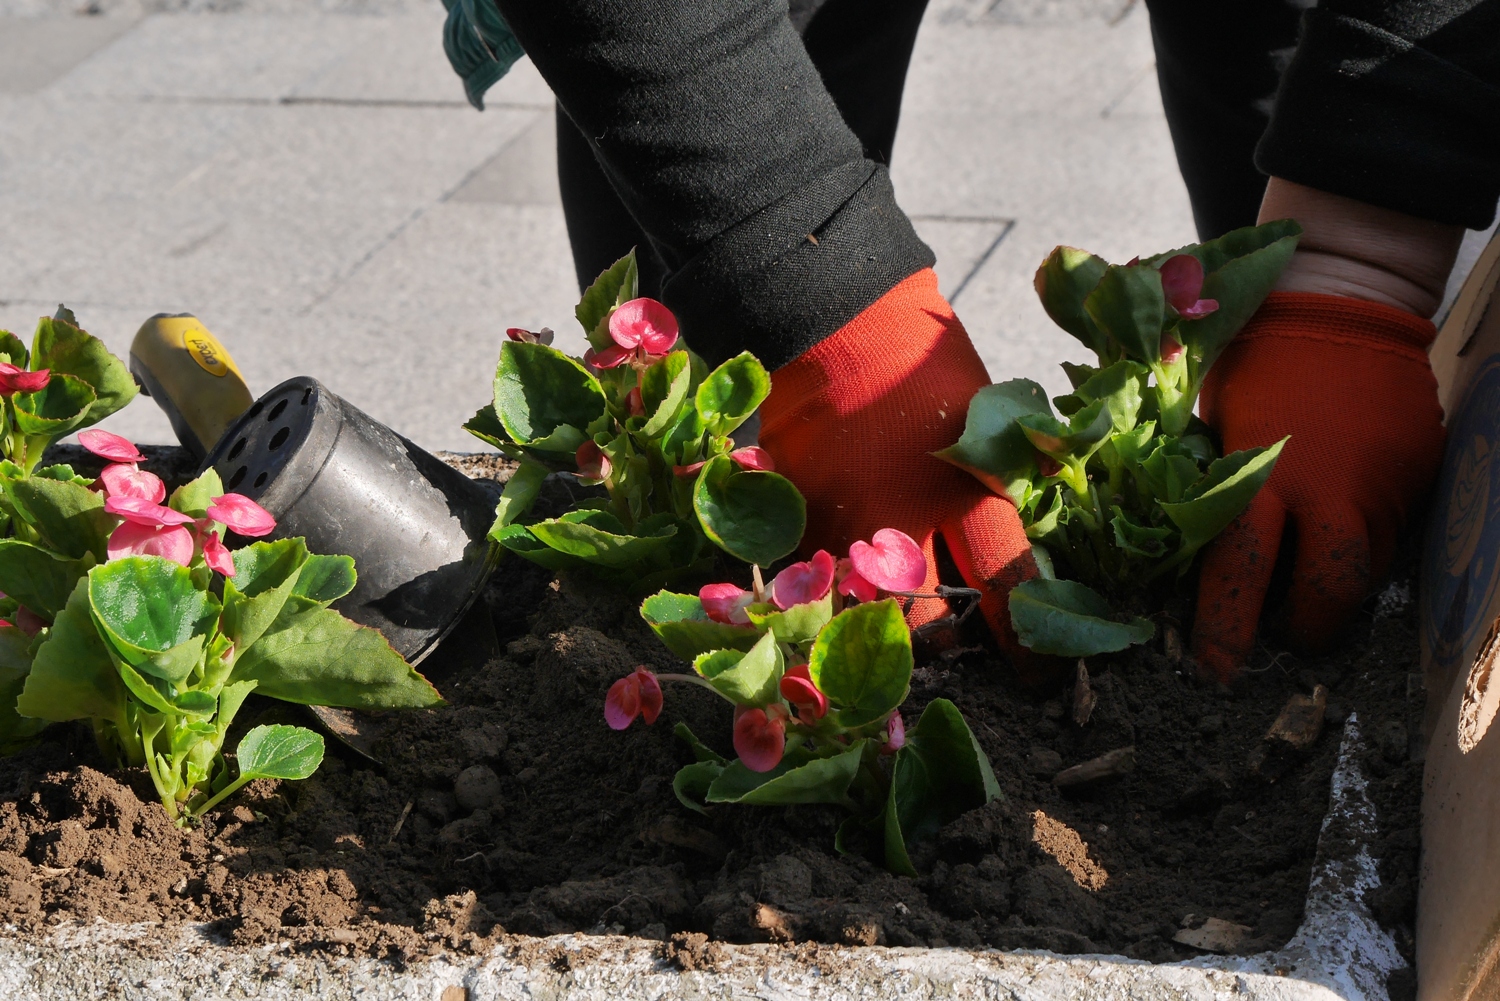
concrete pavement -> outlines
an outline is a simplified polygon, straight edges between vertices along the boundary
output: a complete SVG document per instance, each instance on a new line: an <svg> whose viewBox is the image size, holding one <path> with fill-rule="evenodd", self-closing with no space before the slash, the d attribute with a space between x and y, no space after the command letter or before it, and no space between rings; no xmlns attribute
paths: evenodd
<svg viewBox="0 0 1500 1001"><path fill-rule="evenodd" d="M441 51L438 1L99 0L100 15L78 15L73 0L0 0L0 326L28 334L37 316L67 301L85 325L123 353L138 323L155 311L193 311L227 343L257 392L290 375L309 374L429 448L469 448L460 424L485 400L504 327L553 325L569 347L582 348L570 309L577 296L555 184L550 93L525 61L493 91L484 114L469 109ZM1120 260L1192 240L1191 219L1159 104L1145 10L1130 0L933 0L914 57L893 168L899 199L938 254L938 272L996 379L1025 375L1061 390L1057 361L1086 354L1045 318L1029 285L1036 265L1054 244L1066 241ZM145 441L171 440L166 421L144 400L111 419L110 428Z"/></svg>

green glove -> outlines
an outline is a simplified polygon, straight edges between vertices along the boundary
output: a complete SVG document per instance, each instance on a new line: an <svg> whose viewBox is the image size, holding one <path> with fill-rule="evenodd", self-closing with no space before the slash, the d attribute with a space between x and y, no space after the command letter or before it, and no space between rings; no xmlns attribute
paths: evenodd
<svg viewBox="0 0 1500 1001"><path fill-rule="evenodd" d="M451 66L462 79L468 99L476 109L483 110L483 95L524 55L524 51L501 14L494 0L443 0L449 13L444 28L444 49Z"/></svg>

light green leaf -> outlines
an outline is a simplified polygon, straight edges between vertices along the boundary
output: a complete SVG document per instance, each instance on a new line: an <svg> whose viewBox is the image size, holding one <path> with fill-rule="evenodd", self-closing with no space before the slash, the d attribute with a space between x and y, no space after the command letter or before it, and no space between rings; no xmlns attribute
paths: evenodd
<svg viewBox="0 0 1500 1001"><path fill-rule="evenodd" d="M753 628L716 622L709 619L699 599L694 595L679 594L663 590L645 599L640 608L640 614L656 635L675 654L689 662L705 652L722 649L749 651L761 637Z"/></svg>
<svg viewBox="0 0 1500 1001"><path fill-rule="evenodd" d="M1034 286L1044 308L1055 323L1080 341L1100 358L1102 364L1108 364L1117 353L1107 337L1084 308L1085 300L1098 284L1108 265L1104 260L1085 251L1070 247L1057 246L1035 273Z"/></svg>
<svg viewBox="0 0 1500 1001"><path fill-rule="evenodd" d="M771 386L770 376L758 360L747 351L726 361L711 372L698 387L695 402L695 407L709 433L715 436L729 435L752 415L769 393Z"/></svg>
<svg viewBox="0 0 1500 1001"><path fill-rule="evenodd" d="M522 460L505 485L495 511L496 517L494 528L500 528L509 525L526 515L534 503L550 471L545 465L528 458Z"/></svg>
<svg viewBox="0 0 1500 1001"><path fill-rule="evenodd" d="M194 585L189 569L157 556L130 556L93 568L87 577L90 606L101 633L125 662L147 673L178 683L186 674L182 661L191 653L194 659L186 664L189 671L210 632L215 629L221 608L217 598ZM196 653L182 645L197 641Z"/></svg>
<svg viewBox="0 0 1500 1001"><path fill-rule="evenodd" d="M126 725L124 713L126 692L91 615L87 579L80 579L63 610L57 616L46 640L38 649L23 691L15 705L20 715L56 722L88 718L110 721L121 727Z"/></svg>
<svg viewBox="0 0 1500 1001"><path fill-rule="evenodd" d="M528 526L532 536L550 548L592 564L615 569L633 566L665 552L679 529L673 524L648 535L628 535L619 522L605 511L569 511L560 518L538 522Z"/></svg>
<svg viewBox="0 0 1500 1001"><path fill-rule="evenodd" d="M1160 272L1145 265L1127 266L1110 265L1085 301L1085 309L1097 325L1125 349L1130 358L1153 366L1160 361L1160 342L1166 307Z"/></svg>
<svg viewBox="0 0 1500 1001"><path fill-rule="evenodd" d="M1076 414L1089 404L1101 400L1107 408L1116 433L1127 432L1135 428L1143 397L1142 391L1150 370L1136 362L1125 360L1099 371L1077 387L1071 397L1059 397L1056 402L1060 411ZM1076 401L1076 405L1065 409L1064 400Z"/></svg>
<svg viewBox="0 0 1500 1001"><path fill-rule="evenodd" d="M19 368L29 370L29 351L19 337L9 331L0 330L0 354L6 362L15 365Z"/></svg>
<svg viewBox="0 0 1500 1001"><path fill-rule="evenodd" d="M642 373L640 383L643 406L648 418L639 433L646 437L658 437L680 418L690 390L692 376L690 359L687 351L673 351L655 362Z"/></svg>
<svg viewBox="0 0 1500 1001"><path fill-rule="evenodd" d="M613 344L608 332L607 319L615 307L638 297L638 271L636 253L634 249L618 260L602 273L584 293L574 312L594 350L601 350Z"/></svg>
<svg viewBox="0 0 1500 1001"><path fill-rule="evenodd" d="M207 517L207 510L215 497L222 496L226 491L218 474L213 468L209 468L188 483L175 489L170 496L168 504L172 509L191 516L197 520Z"/></svg>
<svg viewBox="0 0 1500 1001"><path fill-rule="evenodd" d="M559 351L544 345L521 342L506 342L502 347L494 384L494 407L501 422L512 441L551 452L566 453L574 452L583 439L582 431L606 413L606 399L597 379L580 364ZM571 429L571 433L557 434L564 428Z"/></svg>
<svg viewBox="0 0 1500 1001"><path fill-rule="evenodd" d="M1161 508L1183 532L1184 547L1196 550L1216 536L1245 509L1272 473L1275 463L1288 438L1271 446L1240 451L1211 462L1206 475L1188 491L1180 503L1162 503Z"/></svg>
<svg viewBox="0 0 1500 1001"><path fill-rule="evenodd" d="M777 767L767 772L754 772L737 759L726 766L709 787L705 799L709 803L734 803L769 806L823 803L846 804L849 791L869 741L861 739L852 743L847 750L829 757L811 757L799 751L789 752Z"/></svg>
<svg viewBox="0 0 1500 1001"><path fill-rule="evenodd" d="M17 428L29 438L28 446L43 449L54 441L83 425L96 399L93 389L85 381L73 376L53 373L47 386L33 394L18 393L14 398L14 415Z"/></svg>
<svg viewBox="0 0 1500 1001"><path fill-rule="evenodd" d="M37 477L26 477L9 482L8 489L18 506L18 511L25 520L34 526L47 548L74 560L91 554L97 563L107 559L107 540L119 520L103 510L104 497L76 483Z"/></svg>
<svg viewBox="0 0 1500 1001"><path fill-rule="evenodd" d="M820 599L795 605L783 611L747 609L747 613L752 622L759 630L772 632L780 642L794 646L812 641L832 617L832 589Z"/></svg>
<svg viewBox="0 0 1500 1001"><path fill-rule="evenodd" d="M321 735L305 728L281 724L252 728L241 740L236 750L240 778L271 778L287 780L304 780L315 772L324 757L324 741Z"/></svg>
<svg viewBox="0 0 1500 1001"><path fill-rule="evenodd" d="M78 582L93 564L92 556L79 560L65 559L39 547L14 539L0 540L0 590L50 621L61 611Z"/></svg>
<svg viewBox="0 0 1500 1001"><path fill-rule="evenodd" d="M512 441L501 423L492 403L483 407L462 426L464 430L511 457L518 458L524 454L517 444Z"/></svg>
<svg viewBox="0 0 1500 1001"><path fill-rule="evenodd" d="M1009 600L1011 622L1021 644L1038 653L1075 657L1085 657L1122 650L1132 645L1148 641L1155 634L1155 625L1145 618L1135 617L1126 622L1114 621L1112 609L1105 600L1085 585L1073 581L1033 579L1012 589Z"/></svg>
<svg viewBox="0 0 1500 1001"><path fill-rule="evenodd" d="M785 666L783 654L774 634L766 633L747 653L734 650L719 650L703 654L694 659L694 667L698 674L710 682L716 690L738 705L764 706L779 698L778 688Z"/></svg>
<svg viewBox="0 0 1500 1001"><path fill-rule="evenodd" d="M981 388L970 401L964 433L955 444L932 454L971 473L997 494L1010 495L1014 501L1037 475L1034 450L1017 421L1021 417L1034 414L1051 415L1051 409L1040 385L1028 379L1018 379Z"/></svg>
<svg viewBox="0 0 1500 1001"><path fill-rule="evenodd" d="M325 607L350 593L358 582L354 559L346 555L332 555L310 554L298 573L292 594Z"/></svg>
<svg viewBox="0 0 1500 1001"><path fill-rule="evenodd" d="M907 698L913 664L910 633L898 604L892 598L858 605L835 616L819 635L810 653L809 672L814 684L829 698L836 721L845 728L859 727L882 718Z"/></svg>
<svg viewBox="0 0 1500 1001"><path fill-rule="evenodd" d="M33 341L31 364L33 370L50 369L54 376L63 375L76 377L89 385L96 397L80 427L90 426L121 409L135 398L139 387L123 362L109 351L102 341L83 331L67 319L40 319Z"/></svg>
<svg viewBox="0 0 1500 1001"><path fill-rule="evenodd" d="M738 469L728 455L719 455L709 461L700 472L694 488L693 506L705 533L712 542L731 555L750 563L767 566L793 551L801 539L806 523L806 503L793 484L778 473Z"/></svg>

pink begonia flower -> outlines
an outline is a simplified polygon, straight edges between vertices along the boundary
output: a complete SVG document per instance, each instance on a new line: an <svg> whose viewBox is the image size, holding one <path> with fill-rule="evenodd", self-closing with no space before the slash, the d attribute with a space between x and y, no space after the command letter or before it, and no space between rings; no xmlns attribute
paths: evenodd
<svg viewBox="0 0 1500 1001"><path fill-rule="evenodd" d="M1181 358L1185 349L1176 339L1169 334L1164 334L1161 343L1161 360L1167 364L1174 364Z"/></svg>
<svg viewBox="0 0 1500 1001"><path fill-rule="evenodd" d="M554 333L550 328L544 327L534 333L524 328L512 327L507 329L506 333L510 340L525 343L533 343L545 345L551 345L554 338Z"/></svg>
<svg viewBox="0 0 1500 1001"><path fill-rule="evenodd" d="M141 470L133 463L116 463L106 467L99 476L109 497L142 499L154 504L160 504L166 497L165 483L155 474Z"/></svg>
<svg viewBox="0 0 1500 1001"><path fill-rule="evenodd" d="M177 526L191 523L195 520L190 516L179 512L143 497L119 496L108 496L105 501L104 508L106 512L119 516L134 524L151 527Z"/></svg>
<svg viewBox="0 0 1500 1001"><path fill-rule="evenodd" d="M224 524L229 530L246 537L262 537L273 531L276 526L275 519L265 509L249 498L237 493L227 493L213 498L206 512L208 518Z"/></svg>
<svg viewBox="0 0 1500 1001"><path fill-rule="evenodd" d="M829 702L826 696L816 686L810 676L808 664L799 664L788 669L779 683L779 689L782 697L797 707L804 722L823 718L828 712Z"/></svg>
<svg viewBox="0 0 1500 1001"><path fill-rule="evenodd" d="M635 357L636 353L633 349L624 348L617 345L612 345L599 352L591 348L586 351L584 357L584 363L598 369L611 369L621 366Z"/></svg>
<svg viewBox="0 0 1500 1001"><path fill-rule="evenodd" d="M731 459L744 469L759 471L772 472L775 468L774 460L766 450L758 446L748 446L728 452ZM674 475L680 476L695 475L707 464L705 460L688 465L674 465L673 469Z"/></svg>
<svg viewBox="0 0 1500 1001"><path fill-rule="evenodd" d="M120 463L133 463L145 461L146 457L128 439L110 432L97 429L84 430L78 434L79 443L94 455Z"/></svg>
<svg viewBox="0 0 1500 1001"><path fill-rule="evenodd" d="M781 703L774 703L764 709L744 706L738 707L733 727L733 746L740 759L749 770L762 773L772 770L781 762L785 748L785 721L789 713Z"/></svg>
<svg viewBox="0 0 1500 1001"><path fill-rule="evenodd" d="M616 307L609 319L608 328L613 344L599 351L591 349L584 356L585 363L600 369L611 369L629 362L644 365L669 352L677 342L679 328L675 316L661 302L648 298L636 298Z"/></svg>
<svg viewBox="0 0 1500 1001"><path fill-rule="evenodd" d="M606 479L610 474L612 467L609 459L595 442L589 439L580 445L575 454L575 460L577 467L577 474L581 479L599 481Z"/></svg>
<svg viewBox="0 0 1500 1001"><path fill-rule="evenodd" d="M705 464L706 466L706 461L700 461L689 465L674 465L673 470L675 476L696 476Z"/></svg>
<svg viewBox="0 0 1500 1001"><path fill-rule="evenodd" d="M906 738L903 719L899 711L895 711L888 722L888 741L879 748L882 754L894 754L904 746Z"/></svg>
<svg viewBox="0 0 1500 1001"><path fill-rule="evenodd" d="M709 584L700 589L699 598L707 615L712 621L736 625L750 625L750 620L744 608L754 602L754 595L730 583Z"/></svg>
<svg viewBox="0 0 1500 1001"><path fill-rule="evenodd" d="M1204 271L1202 263L1192 255L1178 254L1163 262L1159 269L1162 281L1163 291L1167 301L1183 319L1199 319L1216 311L1220 305L1216 300L1199 298L1204 281Z"/></svg>
<svg viewBox="0 0 1500 1001"><path fill-rule="evenodd" d="M887 528L875 532L870 543L857 541L850 546L849 557L855 571L868 582L885 591L912 591L926 580L927 568L926 559L914 540L899 530Z"/></svg>
<svg viewBox="0 0 1500 1001"><path fill-rule="evenodd" d="M784 610L796 605L820 600L829 592L834 580L836 564L830 553L819 549L810 560L792 564L779 573L770 584L770 600L779 608Z"/></svg>
<svg viewBox="0 0 1500 1001"><path fill-rule="evenodd" d="M614 683L608 691L605 702L605 718L611 729L624 730L640 715L648 725L653 724L658 717L663 705L663 696L659 682L653 673L642 666Z"/></svg>
<svg viewBox="0 0 1500 1001"><path fill-rule="evenodd" d="M189 566L194 556L194 543L192 534L187 528L180 526L156 526L127 521L116 528L107 542L107 555L110 560L136 555L158 556L183 566Z"/></svg>
<svg viewBox="0 0 1500 1001"><path fill-rule="evenodd" d="M1047 477L1055 476L1062 470L1062 464L1057 460L1051 456L1039 451L1035 454L1040 474Z"/></svg>
<svg viewBox="0 0 1500 1001"><path fill-rule="evenodd" d="M639 417L644 417L646 413L642 394L639 386L631 389L626 398L626 408L630 416Z"/></svg>
<svg viewBox="0 0 1500 1001"><path fill-rule="evenodd" d="M14 620L14 625L28 636L35 637L41 630L49 625L45 619L24 605L19 605L16 610Z"/></svg>
<svg viewBox="0 0 1500 1001"><path fill-rule="evenodd" d="M877 588L857 572L849 559L838 560L837 590L842 595L851 596L862 602L874 601L878 596Z"/></svg>
<svg viewBox="0 0 1500 1001"><path fill-rule="evenodd" d="M20 393L35 393L46 387L50 381L50 369L45 369L31 372L9 363L0 362L0 394L9 395Z"/></svg>
<svg viewBox="0 0 1500 1001"><path fill-rule="evenodd" d="M202 550L205 561L209 567L227 577L232 577L237 573L233 555L221 541L216 531L209 531L202 541Z"/></svg>

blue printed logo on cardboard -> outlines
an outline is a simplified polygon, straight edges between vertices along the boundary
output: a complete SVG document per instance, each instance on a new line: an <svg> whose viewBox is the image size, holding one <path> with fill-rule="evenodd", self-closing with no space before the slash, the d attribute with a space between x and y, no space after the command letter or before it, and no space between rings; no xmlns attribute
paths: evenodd
<svg viewBox="0 0 1500 1001"><path fill-rule="evenodd" d="M1500 356L1490 357L1476 376L1465 399L1451 419L1442 477L1438 485L1422 570L1422 644L1442 673L1451 676L1465 650L1489 628L1491 616L1486 615L1500 583L1500 455Z"/></svg>

